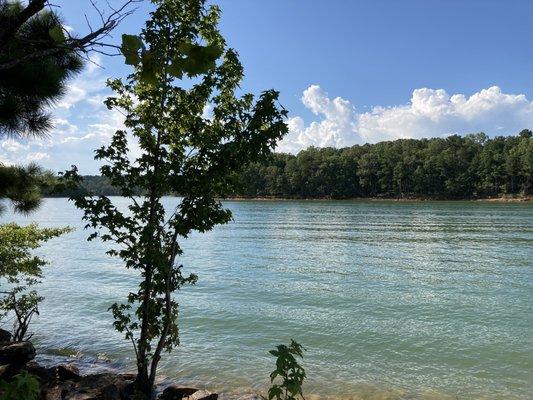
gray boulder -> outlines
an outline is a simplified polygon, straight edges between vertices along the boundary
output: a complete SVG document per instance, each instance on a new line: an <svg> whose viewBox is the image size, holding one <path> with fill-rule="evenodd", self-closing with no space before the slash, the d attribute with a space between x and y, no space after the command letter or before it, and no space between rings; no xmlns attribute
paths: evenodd
<svg viewBox="0 0 533 400"><path fill-rule="evenodd" d="M63 382L55 382L42 389L42 397L46 400L122 400L126 398L127 387L132 383L123 376L109 373L103 373L78 377L76 380L67 380Z"/></svg>
<svg viewBox="0 0 533 400"><path fill-rule="evenodd" d="M31 342L23 341L25 342L16 342L0 345L0 365L10 364L15 365L23 365L35 358L35 349Z"/></svg>
<svg viewBox="0 0 533 400"><path fill-rule="evenodd" d="M1 329L0 330L0 343L10 342L12 339L12 334L8 331Z"/></svg>

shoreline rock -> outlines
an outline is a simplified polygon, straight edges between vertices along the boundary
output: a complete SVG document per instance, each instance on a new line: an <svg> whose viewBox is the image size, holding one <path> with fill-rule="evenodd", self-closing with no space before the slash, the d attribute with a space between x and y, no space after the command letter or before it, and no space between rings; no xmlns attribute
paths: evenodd
<svg viewBox="0 0 533 400"><path fill-rule="evenodd" d="M209 392L209 391L200 389L192 388L185 388L179 387L175 385L171 385L164 389L164 390L159 397L160 400L218 400L218 394Z"/></svg>
<svg viewBox="0 0 533 400"><path fill-rule="evenodd" d="M9 381L17 374L24 371L35 376L39 379L40 387L39 399L44 400L127 400L132 399L135 374L124 374L117 371L111 371L81 375L78 367L73 363L61 363L50 366L44 366L35 361L36 351L32 343L28 341L12 342L10 332L0 330L0 379ZM218 400L218 394L201 389L186 387L180 387L173 383L159 388L159 400Z"/></svg>
<svg viewBox="0 0 533 400"><path fill-rule="evenodd" d="M34 347L31 342L25 341L21 342L5 342L0 345L0 366L9 366L5 370L3 376L7 370L14 371L20 370L22 367L35 358L36 352Z"/></svg>
<svg viewBox="0 0 533 400"><path fill-rule="evenodd" d="M41 388L41 400L124 400L130 398L131 393L130 389L134 380L127 376L109 373L103 373L93 375L79 376L73 379L57 380L53 380L46 383L43 382Z"/></svg>
<svg viewBox="0 0 533 400"><path fill-rule="evenodd" d="M40 383L40 400L127 400L132 399L135 374L125 374L115 371L102 372L82 375L78 367L73 363L61 363L50 366L44 366L35 361L36 350L30 341L23 342L0 342L0 378L8 381L17 374L24 371L37 377ZM180 387L172 383L163 390L160 386L158 399L163 400L218 400L218 394L201 389L186 387Z"/></svg>
<svg viewBox="0 0 533 400"><path fill-rule="evenodd" d="M11 342L12 338L12 333L3 329L0 329L0 344L8 343Z"/></svg>

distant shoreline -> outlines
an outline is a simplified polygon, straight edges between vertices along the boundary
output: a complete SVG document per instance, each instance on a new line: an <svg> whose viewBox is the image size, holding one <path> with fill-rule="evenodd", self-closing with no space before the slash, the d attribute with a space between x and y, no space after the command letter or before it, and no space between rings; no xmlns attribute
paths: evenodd
<svg viewBox="0 0 533 400"><path fill-rule="evenodd" d="M396 198L378 197L367 197L345 198L333 198L329 197L319 198L298 198L276 197L246 197L240 196L226 198L223 200L238 201L334 201L364 201L387 202L466 202L483 202L506 203L520 203L533 201L533 196L519 197L502 197L472 198L437 198L415 197Z"/></svg>
<svg viewBox="0 0 533 400"><path fill-rule="evenodd" d="M261 196L257 197L238 196L220 199L228 201L310 201L330 201L334 202L345 201L363 201L386 202L481 202L504 203L520 203L533 201L533 196L497 197L465 198L414 197L405 197L401 198L391 197L358 197L350 198L314 197L310 198L292 197ZM43 196L46 198L68 198L68 196ZM123 197L115 195L103 195L109 197ZM170 197L180 197L178 194Z"/></svg>

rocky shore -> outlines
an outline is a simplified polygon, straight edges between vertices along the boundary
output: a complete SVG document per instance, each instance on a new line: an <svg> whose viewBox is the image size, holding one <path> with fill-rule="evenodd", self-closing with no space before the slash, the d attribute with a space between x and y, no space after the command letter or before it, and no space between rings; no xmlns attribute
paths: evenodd
<svg viewBox="0 0 533 400"><path fill-rule="evenodd" d="M110 372L82 375L74 364L70 363L48 366L44 366L34 361L36 354L35 348L30 341L16 342L11 341L11 336L9 332L0 330L0 379L8 382L16 375L25 371L37 377L40 385L39 400L127 400L132 399L135 374L125 374ZM217 400L219 394L195 388L180 387L172 383L159 388L156 395L158 400ZM2 395L0 390L0 399Z"/></svg>

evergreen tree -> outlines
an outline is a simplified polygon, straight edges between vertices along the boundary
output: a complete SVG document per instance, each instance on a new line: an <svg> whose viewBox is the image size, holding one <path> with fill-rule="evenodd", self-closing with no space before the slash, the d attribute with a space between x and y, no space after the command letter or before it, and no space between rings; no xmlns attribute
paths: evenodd
<svg viewBox="0 0 533 400"><path fill-rule="evenodd" d="M51 127L50 117L48 110L50 105L64 95L66 88L66 81L74 74L80 71L83 65L81 58L73 52L67 50L27 61L8 69L2 70L0 77L0 136L45 135ZM38 49L45 49L55 45L54 33L62 32L62 24L57 14L49 11L42 11L25 22L10 41L0 49L0 63L10 58L21 57ZM0 5L0 20L4 23L23 11L24 7L18 2L9 3L5 2Z"/></svg>

